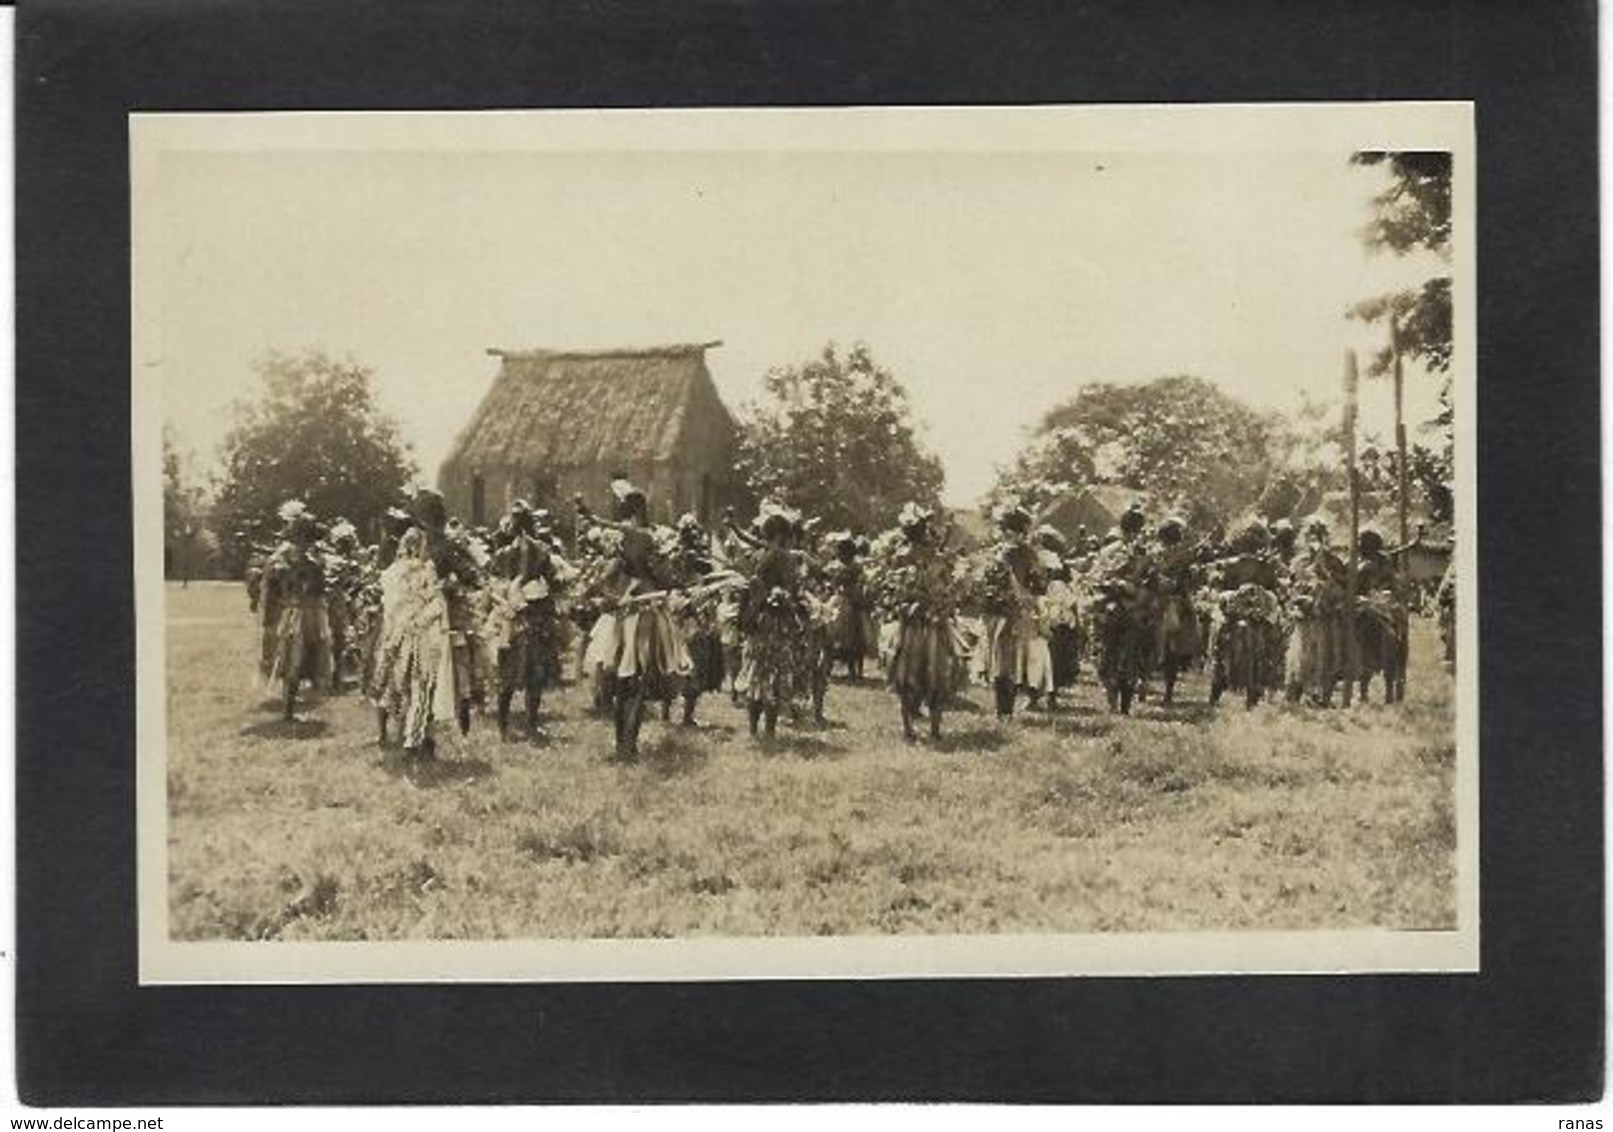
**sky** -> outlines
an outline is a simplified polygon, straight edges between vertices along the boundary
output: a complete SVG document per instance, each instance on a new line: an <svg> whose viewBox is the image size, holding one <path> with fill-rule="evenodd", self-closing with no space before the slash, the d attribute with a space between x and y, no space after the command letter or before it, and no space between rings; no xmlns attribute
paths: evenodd
<svg viewBox="0 0 1613 1132"><path fill-rule="evenodd" d="M1339 396L1345 347L1373 348L1383 332L1347 322L1343 311L1356 300L1430 276L1440 265L1366 254L1358 238L1382 173L1348 166L1347 153L611 152L182 152L163 155L159 210L161 357L164 417L206 468L228 427L230 403L254 391L253 361L265 351L318 347L373 367L380 404L399 421L429 482L498 369L487 348L589 348L722 339L707 363L731 410L758 396L767 369L813 358L827 341L862 342L907 385L924 441L943 459L949 503L974 502L1019 449L1040 415L1090 381L1132 382L1180 372L1206 377L1253 406L1282 410ZM1385 433L1392 420L1387 382L1364 389L1363 423ZM1407 412L1413 423L1435 412L1435 381L1413 374Z"/></svg>

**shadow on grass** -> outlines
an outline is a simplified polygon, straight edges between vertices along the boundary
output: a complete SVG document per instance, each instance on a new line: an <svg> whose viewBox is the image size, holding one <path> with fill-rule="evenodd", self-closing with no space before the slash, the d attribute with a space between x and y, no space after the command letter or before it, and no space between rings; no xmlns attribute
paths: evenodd
<svg viewBox="0 0 1613 1132"><path fill-rule="evenodd" d="M1090 710L1083 711L1066 709L1062 707L1054 711L1050 711L1043 707L1035 709L1023 707L1015 711L1012 718L1016 725L1027 728L1056 730L1064 719L1074 716L1097 714Z"/></svg>
<svg viewBox="0 0 1613 1132"><path fill-rule="evenodd" d="M406 760L399 749L390 748L380 764L381 769L391 777L404 779L417 788L430 789L479 780L492 774L495 768L489 763L480 759L439 757L424 761Z"/></svg>
<svg viewBox="0 0 1613 1132"><path fill-rule="evenodd" d="M944 712L966 715L979 715L984 714L985 710L981 704L971 699L961 696L955 696L945 705Z"/></svg>
<svg viewBox="0 0 1613 1132"><path fill-rule="evenodd" d="M690 732L679 730L669 732L644 748L639 756L639 764L658 778L668 778L695 773L705 766L710 756L704 746L693 741Z"/></svg>
<svg viewBox="0 0 1613 1132"><path fill-rule="evenodd" d="M322 719L311 719L304 717L295 717L290 720L276 718L243 727L238 733L244 737L268 740L287 740L298 741L315 739L323 736L329 731L329 723Z"/></svg>
<svg viewBox="0 0 1613 1132"><path fill-rule="evenodd" d="M532 727L528 727L523 713L513 713L509 723L507 736L498 736L495 717L488 730L501 747L512 748L523 746L535 748L547 748L555 745L557 734L555 729L565 722L561 715L548 712L539 713Z"/></svg>
<svg viewBox="0 0 1613 1132"><path fill-rule="evenodd" d="M1217 708L1206 702L1183 702L1178 700L1169 705L1157 702L1133 706L1133 717L1166 722L1183 722L1197 724L1210 722L1217 716Z"/></svg>
<svg viewBox="0 0 1613 1132"><path fill-rule="evenodd" d="M992 726L977 726L951 731L944 731L940 740L932 740L926 736L921 742L930 749L940 753L979 753L999 750L1011 741L1011 736L1000 728Z"/></svg>
<svg viewBox="0 0 1613 1132"><path fill-rule="evenodd" d="M300 711L319 706L331 698L329 694L309 688L305 688L299 691L296 700L296 707ZM256 707L259 712L280 714L284 706L284 700L277 696L262 699Z"/></svg>
<svg viewBox="0 0 1613 1132"><path fill-rule="evenodd" d="M813 734L784 732L770 738L764 737L754 741L759 754L766 756L791 755L806 759L841 757L848 753L849 748L843 744L830 741Z"/></svg>
<svg viewBox="0 0 1613 1132"><path fill-rule="evenodd" d="M1127 717L1105 711L1090 710L1077 715L1061 716L1055 719L1053 730L1055 735L1062 737L1096 738L1105 736L1112 732L1118 721Z"/></svg>
<svg viewBox="0 0 1613 1132"><path fill-rule="evenodd" d="M793 731L808 733L819 733L829 731L841 732L849 730L849 724L839 719L830 718L820 721L813 720L809 715L798 721L791 721L786 725Z"/></svg>
<svg viewBox="0 0 1613 1132"><path fill-rule="evenodd" d="M730 741L738 732L738 728L733 724L712 722L702 718L693 725L685 725L678 721L663 725L667 739L675 738L679 741L691 741L698 738L720 743Z"/></svg>

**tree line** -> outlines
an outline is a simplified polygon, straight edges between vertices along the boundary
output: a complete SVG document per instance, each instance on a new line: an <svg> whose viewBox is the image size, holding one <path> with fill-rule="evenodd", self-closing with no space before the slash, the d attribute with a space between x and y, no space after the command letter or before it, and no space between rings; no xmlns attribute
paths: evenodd
<svg viewBox="0 0 1613 1132"><path fill-rule="evenodd" d="M1113 483L1136 492L1156 514L1171 510L1202 530L1251 512L1274 520L1314 508L1322 497L1344 489L1335 407L1309 401L1287 416L1252 408L1200 376L1173 374L1138 383L1087 382L1045 412L981 503L985 511L1011 500L1035 509L1084 486ZM163 430L164 501L169 572L239 574L251 545L272 538L275 510L288 498L300 498L321 516L343 515L367 531L420 474L409 445L375 398L372 370L312 349L298 354L270 353L256 362L257 396L235 405L214 475L204 478L172 429ZM908 500L939 507L944 486L944 467L925 442L906 385L861 342L843 350L832 342L810 361L773 369L763 377L760 397L740 408L737 470L755 499L777 498L835 527L870 532L887 528ZM1344 313L1352 319L1393 328L1403 355L1441 383L1441 413L1407 452L1413 509L1439 524L1452 520L1451 280L1445 272L1409 289L1365 299ZM1359 237L1368 251L1404 256L1426 253L1449 267L1451 232L1451 155L1362 152L1350 162L1387 175ZM1369 435L1361 446L1360 473L1366 490L1392 499L1399 479L1395 447ZM1368 378L1388 374L1393 361L1387 344L1367 360Z"/></svg>

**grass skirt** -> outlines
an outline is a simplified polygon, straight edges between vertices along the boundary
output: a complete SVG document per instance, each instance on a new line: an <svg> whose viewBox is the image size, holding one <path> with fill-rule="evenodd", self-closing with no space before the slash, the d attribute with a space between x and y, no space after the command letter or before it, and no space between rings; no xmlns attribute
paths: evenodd
<svg viewBox="0 0 1613 1132"><path fill-rule="evenodd" d="M1288 644L1283 627L1275 622L1249 618L1232 621L1218 613L1212 622L1210 649L1210 664L1216 682L1234 691L1246 691L1251 682L1249 672L1256 671L1252 682L1263 688L1274 689L1283 686ZM1236 652L1245 642L1256 651L1253 660L1255 668L1237 662Z"/></svg>
<svg viewBox="0 0 1613 1132"><path fill-rule="evenodd" d="M927 702L943 700L950 696L956 686L957 646L951 623L943 620L914 619L897 622L889 629L890 651L887 672L889 683L896 692L916 695Z"/></svg>
<svg viewBox="0 0 1613 1132"><path fill-rule="evenodd" d="M311 681L319 688L328 688L334 674L333 640L325 598L316 596L287 600L280 607L271 662L269 666L268 683L273 694L281 694L287 682Z"/></svg>
<svg viewBox="0 0 1613 1132"><path fill-rule="evenodd" d="M1319 697L1330 692L1339 680L1347 678L1348 661L1343 618L1337 615L1311 617L1299 620L1290 633L1285 665L1287 685L1308 695Z"/></svg>
<svg viewBox="0 0 1613 1132"><path fill-rule="evenodd" d="M1402 673L1405 665L1405 651L1408 634L1407 620L1391 597L1379 592L1359 598L1360 607L1356 619L1356 628L1359 644L1359 668L1355 676L1364 679L1379 673Z"/></svg>
<svg viewBox="0 0 1613 1132"><path fill-rule="evenodd" d="M762 610L744 640L742 663L736 687L750 702L760 704L782 704L790 702L805 689L808 679L810 640L809 627L802 618L789 611Z"/></svg>
<svg viewBox="0 0 1613 1132"><path fill-rule="evenodd" d="M1159 621L1159 646L1158 655L1162 662L1167 657L1189 662L1201 655L1203 648L1198 617L1190 599L1185 596L1177 595L1168 599L1162 609Z"/></svg>
<svg viewBox="0 0 1613 1132"><path fill-rule="evenodd" d="M516 615L506 642L497 646L496 657L499 692L525 691L529 688L540 689L558 682L560 676L561 626L558 617L553 609L526 608Z"/></svg>
<svg viewBox="0 0 1613 1132"><path fill-rule="evenodd" d="M1055 625L1050 629L1048 643L1050 655L1052 684L1055 690L1073 687L1077 681L1081 656L1084 649L1084 640L1081 632L1077 627L1069 625Z"/></svg>
<svg viewBox="0 0 1613 1132"><path fill-rule="evenodd" d="M453 719L455 710L453 655L449 635L447 606L429 563L400 559L383 576L383 602L380 637L369 690L374 702L401 723L403 746L412 749L422 745L435 721Z"/></svg>
<svg viewBox="0 0 1613 1132"><path fill-rule="evenodd" d="M689 653L668 611L662 606L649 606L602 614L591 630L584 668L591 674L612 676L619 680L637 679L649 699L664 698L694 671Z"/></svg>
<svg viewBox="0 0 1613 1132"><path fill-rule="evenodd" d="M687 636L686 645L691 666L690 689L698 693L714 692L722 689L725 676L723 641L715 630L701 628L694 631Z"/></svg>
<svg viewBox="0 0 1613 1132"><path fill-rule="evenodd" d="M1152 655L1158 643L1158 631L1153 619L1140 607L1117 606L1098 610L1093 617L1099 679L1105 688L1111 689L1135 684L1149 675L1152 667Z"/></svg>
<svg viewBox="0 0 1613 1132"><path fill-rule="evenodd" d="M867 610L842 599L831 633L831 646L834 658L842 660L860 659L866 656L874 645L876 633L872 619Z"/></svg>
<svg viewBox="0 0 1613 1132"><path fill-rule="evenodd" d="M988 616L985 621L980 669L987 684L1006 679L1016 687L1042 693L1052 690L1051 655L1047 640L1034 617L1027 613L1011 616Z"/></svg>

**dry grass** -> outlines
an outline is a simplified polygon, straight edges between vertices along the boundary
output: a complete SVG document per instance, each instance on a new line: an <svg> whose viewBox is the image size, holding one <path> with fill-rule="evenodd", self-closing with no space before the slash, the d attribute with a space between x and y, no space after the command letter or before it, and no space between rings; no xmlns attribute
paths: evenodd
<svg viewBox="0 0 1613 1132"><path fill-rule="evenodd" d="M1091 686L1056 716L1027 715L1004 727L977 711L952 714L940 747L902 745L894 699L875 686L831 688L829 730L787 730L770 749L753 746L740 713L720 697L701 705L709 727L697 734L647 723L645 760L627 768L607 762L608 725L583 716L583 696L568 689L546 705L547 745L500 744L488 720L463 744L447 738L440 778L420 786L380 765L369 708L353 694L311 706L307 722L284 726L254 678L254 631L239 587L207 585L168 590L170 914L177 939L365 939L1022 932L1454 925L1453 738L1449 684L1430 625L1418 624L1408 704L1331 712L1282 706L1205 708L1203 682L1188 682L1185 704L1168 714L1149 702L1129 721L1099 713Z"/></svg>

